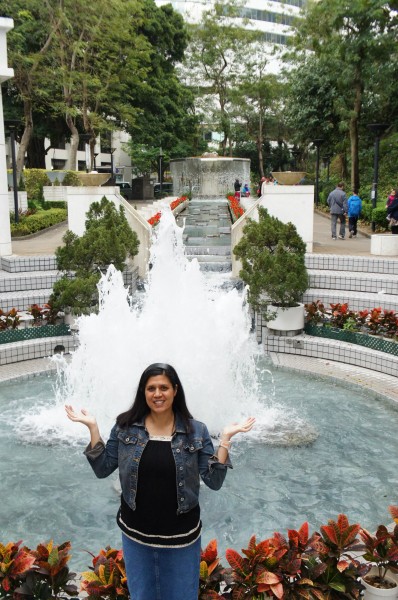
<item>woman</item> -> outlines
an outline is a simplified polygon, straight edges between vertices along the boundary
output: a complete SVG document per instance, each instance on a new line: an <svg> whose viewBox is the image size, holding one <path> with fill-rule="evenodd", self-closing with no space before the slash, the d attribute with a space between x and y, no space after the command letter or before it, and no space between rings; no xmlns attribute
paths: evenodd
<svg viewBox="0 0 398 600"><path fill-rule="evenodd" d="M392 234L398 234L398 189L396 189L394 197L387 207L387 218L390 224Z"/></svg>
<svg viewBox="0 0 398 600"><path fill-rule="evenodd" d="M132 408L118 416L106 446L100 436L96 419L85 410L78 413L69 405L65 407L68 419L85 424L90 432L91 441L85 453L97 477L106 477L118 468L122 491L120 508L117 515L117 522L122 531L123 551L131 600L198 600L201 525L199 503L199 476L212 490L220 489L231 464L228 457L232 437L239 432L246 432L252 429L255 418L249 418L242 424L235 423L224 428L216 455L206 425L193 419L187 407L183 388L175 369L168 364L156 363L149 366L141 376Z"/></svg>

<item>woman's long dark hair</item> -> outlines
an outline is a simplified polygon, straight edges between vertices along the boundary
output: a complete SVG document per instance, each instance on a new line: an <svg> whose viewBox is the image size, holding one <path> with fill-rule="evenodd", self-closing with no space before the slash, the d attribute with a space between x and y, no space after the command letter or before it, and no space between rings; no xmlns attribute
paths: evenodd
<svg viewBox="0 0 398 600"><path fill-rule="evenodd" d="M186 427L188 433L190 429L189 419L193 418L187 407L183 387L177 373L174 368L170 365L162 363L154 363L146 368L140 378L136 394L132 407L127 411L120 414L116 420L117 424L122 428L126 428L134 423L143 419L150 411L145 399L145 387L150 377L161 375L165 375L170 381L174 389L178 389L174 398L173 405L173 409L174 413L178 413L182 418Z"/></svg>

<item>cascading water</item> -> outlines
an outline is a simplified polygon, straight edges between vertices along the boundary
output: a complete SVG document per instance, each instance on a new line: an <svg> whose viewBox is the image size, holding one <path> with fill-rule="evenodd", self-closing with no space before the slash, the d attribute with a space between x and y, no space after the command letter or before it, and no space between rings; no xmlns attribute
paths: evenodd
<svg viewBox="0 0 398 600"><path fill-rule="evenodd" d="M205 422L213 435L217 435L224 424L252 415L257 419L254 439L276 444L293 444L313 442L317 435L313 427L305 423L292 412L288 414L260 390L256 368L257 346L249 332L250 320L245 302L245 294L235 289L219 291L223 276L207 277L202 273L196 260L189 261L184 254L183 229L177 226L169 208L165 205L151 251L151 267L144 295L139 298L129 298L123 284L122 275L111 266L99 283L99 313L79 318L79 346L69 363L58 361L59 373L56 403L52 406L30 411L19 424L19 434L39 443L73 442L88 436L84 426L71 423L64 416L63 403L71 403L77 408L84 407L97 416L102 433L107 435L117 415L131 405L140 374L152 362L166 362L175 366L184 386L189 408L196 418Z"/></svg>

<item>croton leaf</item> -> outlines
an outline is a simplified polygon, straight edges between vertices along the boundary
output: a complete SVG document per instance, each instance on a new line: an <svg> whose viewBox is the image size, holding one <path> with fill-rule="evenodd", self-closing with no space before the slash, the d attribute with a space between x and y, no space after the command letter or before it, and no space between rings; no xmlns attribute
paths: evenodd
<svg viewBox="0 0 398 600"><path fill-rule="evenodd" d="M200 563L200 577L202 580L206 580L208 576L208 568L207 564L205 560L202 560Z"/></svg>
<svg viewBox="0 0 398 600"><path fill-rule="evenodd" d="M390 505L388 508L389 511L395 523L398 523L398 506Z"/></svg>
<svg viewBox="0 0 398 600"><path fill-rule="evenodd" d="M279 583L275 585L271 585L271 589L273 593L278 599L282 599L284 594L283 585L280 583Z"/></svg>
<svg viewBox="0 0 398 600"><path fill-rule="evenodd" d="M350 562L346 560L339 560L337 564L337 568L339 572L342 572L346 570L350 566Z"/></svg>
<svg viewBox="0 0 398 600"><path fill-rule="evenodd" d="M213 562L217 557L217 543L216 539L212 539L208 544L205 549L202 553L202 559L209 563Z"/></svg>
<svg viewBox="0 0 398 600"><path fill-rule="evenodd" d="M228 562L233 569L240 571L244 571L245 563L245 559L238 554L239 553L232 549L227 549L226 552L226 557Z"/></svg>
<svg viewBox="0 0 398 600"><path fill-rule="evenodd" d="M269 585L279 583L281 579L281 577L276 574L266 570L263 570L256 579L257 584L258 583L269 584Z"/></svg>

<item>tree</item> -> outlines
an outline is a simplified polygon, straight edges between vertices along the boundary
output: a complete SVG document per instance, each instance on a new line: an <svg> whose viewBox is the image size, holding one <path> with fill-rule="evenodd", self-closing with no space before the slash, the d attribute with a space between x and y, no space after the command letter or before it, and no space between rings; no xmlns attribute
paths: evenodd
<svg viewBox="0 0 398 600"><path fill-rule="evenodd" d="M7 82L5 96L19 104L21 112L19 114L23 131L19 144L17 159L17 177L19 181L24 164L25 154L30 143L34 128L33 112L48 99L48 88L46 83L49 76L45 67L45 59L50 51L56 31L55 27L50 24L47 15L45 6L41 0L31 0L28 4L23 0L1 0L0 9L0 14L6 14L14 19L14 29L8 33L8 44L9 62L14 70L14 77Z"/></svg>
<svg viewBox="0 0 398 600"><path fill-rule="evenodd" d="M202 106L198 105L208 120L210 125L222 134L222 139L220 145L223 156L227 154L228 141L231 141L232 123L230 111L232 103L232 90L237 87L243 72L242 65L246 64L251 51L251 44L255 42L258 37L258 33L244 28L240 22L233 18L239 16L242 3L237 0L230 0L226 2L217 1L212 4L210 9L204 11L200 23L190 27L190 35L191 39L185 66L185 76L191 88L199 90L202 101ZM230 142L230 155L233 147Z"/></svg>
<svg viewBox="0 0 398 600"><path fill-rule="evenodd" d="M378 80L378 67L389 61L391 56L396 54L396 34L397 22L390 6L381 0L309 0L304 10L304 18L298 22L296 35L294 39L294 54L300 56L301 64L314 65L313 53L320 62L316 62L317 66L321 65L323 73L327 64L335 92L336 101L334 106L348 134L351 154L351 182L353 187L359 188L359 136L362 107L372 79ZM314 102L313 97L308 97L307 104Z"/></svg>
<svg viewBox="0 0 398 600"><path fill-rule="evenodd" d="M260 206L258 210L259 222L249 219L243 230L243 236L233 251L237 258L242 260L242 269L239 274L243 281L249 285L249 300L253 305L264 309L270 304L283 307L296 306L308 286L308 276L305 264L306 245L291 222L286 224L277 218L270 216L265 208Z"/></svg>
<svg viewBox="0 0 398 600"><path fill-rule="evenodd" d="M50 300L54 307L60 309L69 306L80 312L92 307L96 292L96 286L102 272L112 263L120 272L124 269L127 257L132 257L137 254L139 242L137 235L131 229L124 214L123 206L118 208L104 197L101 201L92 203L87 214L85 233L80 237L69 230L65 233L63 240L64 245L56 250L57 268L64 273L63 277L54 284L53 291Z"/></svg>

